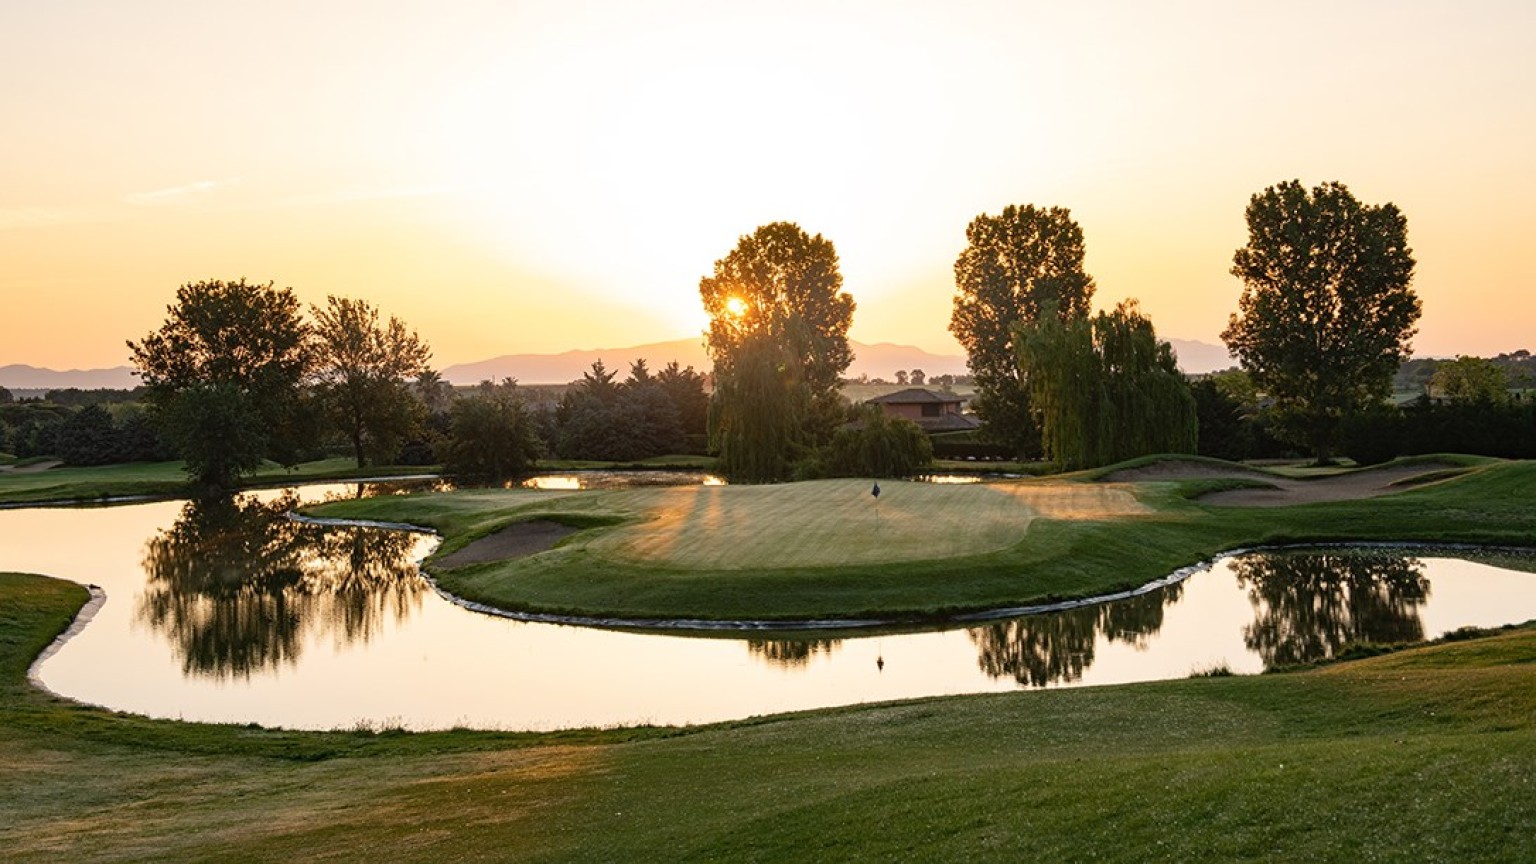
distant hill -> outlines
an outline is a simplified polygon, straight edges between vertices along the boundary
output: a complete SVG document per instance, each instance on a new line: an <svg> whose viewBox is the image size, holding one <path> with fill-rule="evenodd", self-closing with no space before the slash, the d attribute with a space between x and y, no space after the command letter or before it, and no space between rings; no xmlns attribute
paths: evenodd
<svg viewBox="0 0 1536 864"><path fill-rule="evenodd" d="M524 384L566 383L578 379L597 359L624 378L635 359L645 359L653 372L674 360L703 372L712 367L701 340L683 339L621 348L576 350L553 354L513 354L476 362L452 365L442 370L443 378L456 384L473 384L486 379L497 380L511 376ZM871 377L892 378L897 370L921 369L928 375L965 374L964 356L934 354L915 347L889 343L867 344L854 341L851 345L856 357L847 374L853 378L865 373Z"/></svg>
<svg viewBox="0 0 1536 864"><path fill-rule="evenodd" d="M463 385L512 377L525 384L564 384L577 379L599 359L622 378L636 359L645 359L654 372L673 360L704 372L711 367L701 339L682 339L620 348L575 350L552 354L512 354L476 362L452 365L441 371L445 380ZM929 376L968 373L963 354L935 354L913 346L885 342L871 343L851 342L856 357L846 376L893 379L897 370L921 369ZM19 364L0 366L0 385L13 391L61 389L132 389L141 383L130 367L62 371ZM1197 341L1170 339L1184 372L1201 373L1228 368L1236 364L1223 347Z"/></svg>
<svg viewBox="0 0 1536 864"><path fill-rule="evenodd" d="M120 366L107 369L75 370L61 371L21 364L0 366L0 385L13 390L28 389L42 390L75 388L82 389L133 389L141 384L140 379L134 375L130 367Z"/></svg>
<svg viewBox="0 0 1536 864"><path fill-rule="evenodd" d="M511 377L525 384L563 384L578 379L599 359L622 378L636 359L645 359L653 372L673 361L706 372L711 366L701 340L684 339L628 347L569 351L553 354L511 354L476 362L452 365L442 370L443 377L452 383L465 385ZM846 376L893 379L897 370L921 369L929 376L967 373L965 356L956 354L934 354L913 346L890 343L863 343L855 341L850 344L856 354ZM1236 363L1222 346L1190 340L1170 340L1178 356L1180 368L1189 373L1203 373L1232 367Z"/></svg>

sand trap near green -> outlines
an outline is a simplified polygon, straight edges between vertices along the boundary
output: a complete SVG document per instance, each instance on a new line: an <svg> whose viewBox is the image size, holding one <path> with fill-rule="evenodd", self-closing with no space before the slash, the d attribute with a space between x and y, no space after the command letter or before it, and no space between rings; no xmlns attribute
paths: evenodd
<svg viewBox="0 0 1536 864"><path fill-rule="evenodd" d="M880 482L881 496L873 497L871 480L838 479L769 486L718 486L680 487L619 494L642 515L636 522L604 531L582 544L592 554L629 562L697 570L757 570L928 560L992 552L1020 542L1034 519L1101 519L1149 512L1124 486L1033 481L955 486L892 480Z"/></svg>

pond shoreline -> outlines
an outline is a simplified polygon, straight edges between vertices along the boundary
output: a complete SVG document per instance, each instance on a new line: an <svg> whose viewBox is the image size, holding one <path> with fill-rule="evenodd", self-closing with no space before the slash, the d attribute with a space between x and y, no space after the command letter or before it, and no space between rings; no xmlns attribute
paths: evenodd
<svg viewBox="0 0 1536 864"><path fill-rule="evenodd" d="M1296 543L1251 545L1230 549L1133 588L1120 591L1043 603L1000 607L938 615L847 618L776 619L630 618L622 616L552 613L510 609L464 598L445 589L420 561L417 568L439 597L466 610L516 621L641 632L776 633L860 631L974 624L1046 614L1130 599L1172 586L1210 569L1223 560L1248 554L1324 549L1489 551L1532 554L1533 548L1509 545L1422 541L1306 541ZM324 526L373 528L443 536L433 529L405 523L309 516L290 511L287 518L300 523Z"/></svg>

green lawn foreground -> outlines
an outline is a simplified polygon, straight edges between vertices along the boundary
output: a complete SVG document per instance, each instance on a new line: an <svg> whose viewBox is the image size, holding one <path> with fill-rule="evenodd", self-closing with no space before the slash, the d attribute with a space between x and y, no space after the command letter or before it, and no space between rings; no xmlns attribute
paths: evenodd
<svg viewBox="0 0 1536 864"><path fill-rule="evenodd" d="M1092 479L1106 472L1058 478L956 486L886 481L877 505L868 480L816 481L775 486L634 489L549 495L520 489L396 496L330 503L307 509L314 515L423 525L445 535L439 556L514 522L545 518L585 528L551 551L524 559L433 570L442 587L459 596L512 610L641 618L772 619L845 618L931 619L968 611L1042 603L1131 589L1227 550L1266 544L1335 541L1424 541L1536 547L1536 463L1435 456L1466 469L1381 498L1272 508L1219 507L1192 500L1198 493L1247 481L1219 480L1103 484Z"/></svg>
<svg viewBox="0 0 1536 864"><path fill-rule="evenodd" d="M240 860L793 861L864 860L1341 861L1528 861L1536 838L1536 629L1526 628L1297 673L940 699L812 712L687 730L622 730L533 735L462 732L415 734L299 733L149 720L73 705L26 686L24 668L85 600L83 588L43 577L0 573L0 848L10 861Z"/></svg>

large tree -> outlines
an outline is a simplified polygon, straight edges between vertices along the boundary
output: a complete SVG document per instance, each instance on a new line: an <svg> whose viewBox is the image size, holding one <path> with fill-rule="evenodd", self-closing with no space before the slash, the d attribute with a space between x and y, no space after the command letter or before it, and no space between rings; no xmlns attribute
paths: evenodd
<svg viewBox="0 0 1536 864"><path fill-rule="evenodd" d="M1197 425L1196 404L1168 343L1157 339L1151 321L1141 314L1134 300L1090 318L1079 315L1064 322L1052 314L1042 314L1034 324L1016 324L1015 339L1019 346L1019 364L1027 381L1032 408L1039 418L1046 454L1064 468L1094 467L1150 453L1169 452L1192 453L1196 450Z"/></svg>
<svg viewBox="0 0 1536 864"><path fill-rule="evenodd" d="M240 281L207 281L182 285L163 325L138 343L128 342L133 363L148 389L146 394L194 478L207 487L227 488L267 457L288 465L297 464L308 431L300 386L312 368L308 329L292 290Z"/></svg>
<svg viewBox="0 0 1536 864"><path fill-rule="evenodd" d="M714 264L714 274L700 280L700 295L711 320L707 341L716 383L716 437L728 472L743 480L769 481L787 478L796 448L827 441L842 414L838 385L853 356L847 337L855 305L843 287L837 256L832 243L818 235L809 237L797 224L780 222L761 226L753 234L741 237L735 249ZM771 398L775 404L746 404L740 400ZM761 452L746 453L743 448L761 448Z"/></svg>
<svg viewBox="0 0 1536 864"><path fill-rule="evenodd" d="M313 306L317 391L332 421L349 439L358 467L392 458L419 426L426 406L413 390L413 379L426 372L431 348L397 317L381 323L378 309L364 301L329 295L326 307Z"/></svg>
<svg viewBox="0 0 1536 864"><path fill-rule="evenodd" d="M1232 271L1245 284L1238 306L1222 336L1229 349L1272 400L1279 432L1293 443L1309 448L1321 462L1333 456L1348 418L1389 395L1393 373L1407 356L1422 305L1410 287L1415 262L1406 241L1406 219L1395 205L1364 206L1340 182L1327 183L1309 190L1293 179L1254 195L1247 206L1248 244L1236 251Z"/></svg>
<svg viewBox="0 0 1536 864"><path fill-rule="evenodd" d="M984 424L987 436L1014 449L1018 456L1034 456L1040 452L1039 431L1030 413L1028 389L1019 369L1014 334L1015 325L1033 325L1048 307L1064 322L1087 315L1095 282L1084 270L1084 234L1065 208L1009 205L998 215L979 214L966 229L968 245L955 262L956 288L950 330L966 350L977 393L975 407Z"/></svg>

